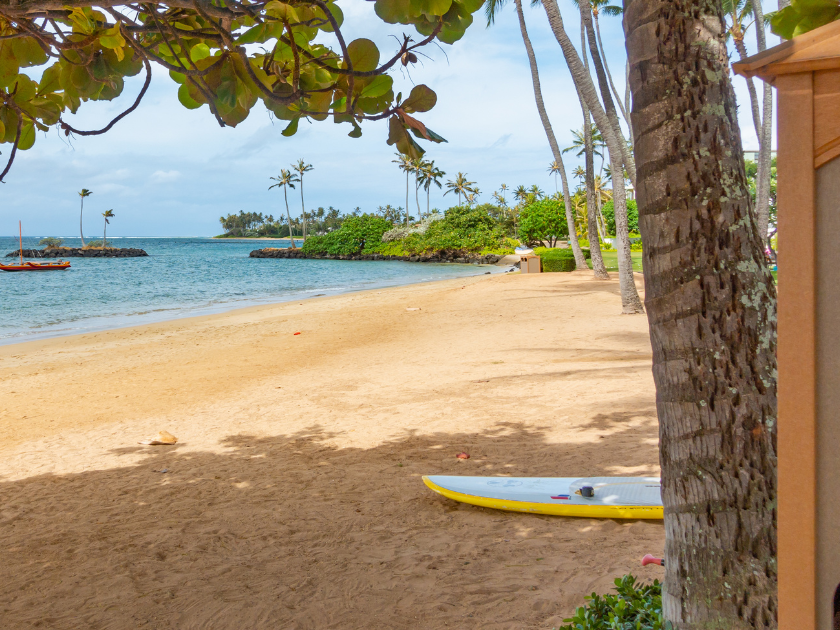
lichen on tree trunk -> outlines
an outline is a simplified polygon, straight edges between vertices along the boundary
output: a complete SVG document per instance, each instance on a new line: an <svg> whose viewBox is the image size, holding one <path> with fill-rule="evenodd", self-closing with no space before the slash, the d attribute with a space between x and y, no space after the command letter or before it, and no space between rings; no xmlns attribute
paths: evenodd
<svg viewBox="0 0 840 630"><path fill-rule="evenodd" d="M624 22L631 76L640 227L644 243L644 270L660 431L660 456L666 536L666 572L662 607L667 620L680 630L718 628L776 628L776 300L774 283L767 267L746 180L734 95L731 87L720 3L714 0L625 0Z"/></svg>

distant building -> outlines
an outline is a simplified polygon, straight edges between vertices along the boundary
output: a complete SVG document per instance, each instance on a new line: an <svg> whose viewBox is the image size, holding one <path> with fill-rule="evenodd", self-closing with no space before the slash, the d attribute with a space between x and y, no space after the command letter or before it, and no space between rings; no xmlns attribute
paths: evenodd
<svg viewBox="0 0 840 630"><path fill-rule="evenodd" d="M744 156L745 160L748 160L757 163L758 159L759 151L750 149L744 149ZM776 157L776 151L771 149L771 160Z"/></svg>

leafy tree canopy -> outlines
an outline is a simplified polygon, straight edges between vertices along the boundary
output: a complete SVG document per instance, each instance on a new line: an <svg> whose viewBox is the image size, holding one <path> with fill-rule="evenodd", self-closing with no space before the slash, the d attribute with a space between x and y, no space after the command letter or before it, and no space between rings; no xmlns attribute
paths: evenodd
<svg viewBox="0 0 840 630"><path fill-rule="evenodd" d="M221 126L235 126L244 120L259 100L280 120L289 121L283 135L296 134L301 118L349 124L351 137L360 137L362 120L389 119L388 144L415 159L424 153L414 137L439 142L446 141L411 115L429 111L436 103L436 94L426 85L416 85L407 98L393 92L393 79L386 73L398 63L407 66L417 62L416 50L436 40L452 44L463 36L484 0L375 0L375 12L385 23L411 25L421 38L403 35L395 53L384 61L373 41L363 38L347 42L342 34L343 15L338 0L166 0L133 4L119 0L0 0L0 143L12 144L0 180L7 174L17 151L32 148L38 131L58 124L63 134L95 135L106 132L137 107L150 86L152 62L167 69L172 80L179 84L178 98L187 109L198 109L205 105ZM76 113L84 101L113 100L122 94L125 78L145 72L145 81L139 94L126 110L99 130L77 130L62 117ZM325 32L335 43L326 45Z"/></svg>
<svg viewBox="0 0 840 630"><path fill-rule="evenodd" d="M639 233L639 216L637 204L635 200L630 199L626 200L628 220L628 229L630 233ZM615 215L613 201L611 200L603 205L602 212L605 220L608 233L611 235L616 235Z"/></svg>
<svg viewBox="0 0 840 630"><path fill-rule="evenodd" d="M519 233L521 238L530 244L548 242L551 247L555 246L558 239L562 236L566 236L569 232L565 215L565 209L563 201L553 198L534 200L522 208L519 218Z"/></svg>

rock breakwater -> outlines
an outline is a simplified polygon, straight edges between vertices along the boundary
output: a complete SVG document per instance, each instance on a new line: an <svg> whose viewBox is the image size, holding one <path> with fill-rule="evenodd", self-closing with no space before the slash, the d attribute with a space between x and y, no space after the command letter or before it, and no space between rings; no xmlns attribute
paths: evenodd
<svg viewBox="0 0 840 630"><path fill-rule="evenodd" d="M495 264L504 257L492 254L483 255L461 250L444 250L409 256L395 256L379 254L338 255L322 254L308 254L299 249L264 248L250 252L250 257L256 258L309 259L334 260L357 260L380 261L386 260L427 263L485 264Z"/></svg>
<svg viewBox="0 0 840 630"><path fill-rule="evenodd" d="M82 257L88 258L99 257L118 257L120 258L148 256L147 252L138 248L118 248L96 249L68 248L47 248L43 249L22 249L23 258L59 258ZM6 255L7 258L20 256L20 250L16 250Z"/></svg>

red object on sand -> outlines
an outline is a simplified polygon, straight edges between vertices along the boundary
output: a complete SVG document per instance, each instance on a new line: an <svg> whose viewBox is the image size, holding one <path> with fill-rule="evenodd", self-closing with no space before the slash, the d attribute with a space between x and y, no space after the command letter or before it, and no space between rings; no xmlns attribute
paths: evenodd
<svg viewBox="0 0 840 630"><path fill-rule="evenodd" d="M462 452L458 454L455 456L459 459L465 460L470 458L470 455L465 452Z"/></svg>
<svg viewBox="0 0 840 630"><path fill-rule="evenodd" d="M664 566L664 560L660 558L655 557L650 554L646 554L642 559L642 566L646 566L649 564L656 564L660 566Z"/></svg>
<svg viewBox="0 0 840 630"><path fill-rule="evenodd" d="M294 335L299 335L302 333L298 332L295 332Z"/></svg>

